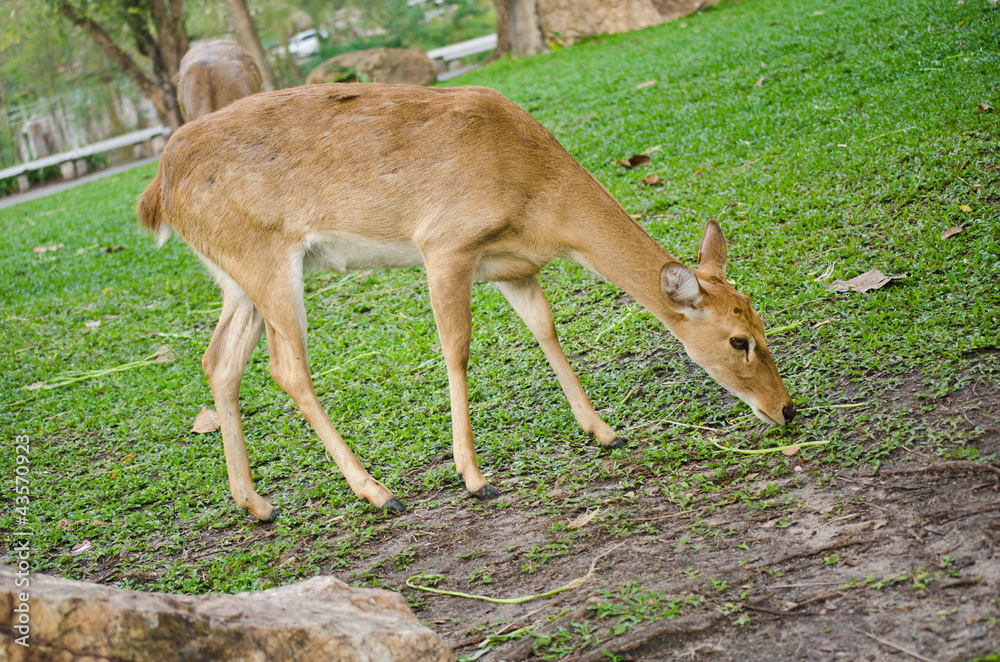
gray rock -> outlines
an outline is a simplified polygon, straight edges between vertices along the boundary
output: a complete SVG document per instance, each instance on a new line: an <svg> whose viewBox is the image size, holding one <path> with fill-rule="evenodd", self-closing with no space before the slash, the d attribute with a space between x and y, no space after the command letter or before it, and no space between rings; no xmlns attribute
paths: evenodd
<svg viewBox="0 0 1000 662"><path fill-rule="evenodd" d="M547 38L557 38L568 46L583 37L593 35L624 32L648 27L685 16L718 2L718 0L538 0L538 12L543 32Z"/></svg>
<svg viewBox="0 0 1000 662"><path fill-rule="evenodd" d="M370 81L378 83L425 85L435 80L437 71L424 51L414 48L407 49L397 48L375 48L341 54L326 61L314 69L307 78L306 84L334 82L346 82L350 80L357 80L357 77L345 76L345 73L355 72L367 76Z"/></svg>
<svg viewBox="0 0 1000 662"><path fill-rule="evenodd" d="M234 595L212 594L200 596L134 592L83 582L32 574L29 586L15 587L16 572L11 568L0 565L0 659L11 660L153 662L180 660L187 662L230 660L269 662L296 660L351 662L434 662L454 660L451 651L435 633L418 622L401 595L383 590L354 588L332 577L318 577L289 586ZM17 627L27 620L27 639L20 639L26 631Z"/></svg>

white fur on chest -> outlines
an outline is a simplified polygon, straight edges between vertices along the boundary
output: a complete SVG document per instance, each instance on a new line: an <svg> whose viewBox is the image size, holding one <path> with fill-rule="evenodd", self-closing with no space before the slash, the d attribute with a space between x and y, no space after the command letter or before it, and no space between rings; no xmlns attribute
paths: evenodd
<svg viewBox="0 0 1000 662"><path fill-rule="evenodd" d="M349 235L310 236L303 245L303 266L305 271L332 270L341 272L362 269L402 268L423 264L423 255L412 241L395 241L379 240Z"/></svg>

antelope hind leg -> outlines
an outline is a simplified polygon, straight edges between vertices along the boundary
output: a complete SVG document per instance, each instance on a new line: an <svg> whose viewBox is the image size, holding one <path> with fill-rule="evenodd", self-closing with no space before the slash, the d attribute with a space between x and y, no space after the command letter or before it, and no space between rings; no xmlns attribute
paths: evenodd
<svg viewBox="0 0 1000 662"><path fill-rule="evenodd" d="M262 521L273 521L280 511L257 494L253 485L243 431L239 402L240 385L246 363L263 332L264 327L262 317L242 291L229 279L221 279L223 288L223 308L212 339L202 359L202 364L210 385L220 422L231 494L238 506L249 511Z"/></svg>

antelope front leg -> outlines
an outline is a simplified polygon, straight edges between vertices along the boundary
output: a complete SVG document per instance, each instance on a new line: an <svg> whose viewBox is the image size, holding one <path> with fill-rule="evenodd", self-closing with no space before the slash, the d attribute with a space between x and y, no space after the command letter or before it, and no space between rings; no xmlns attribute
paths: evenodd
<svg viewBox="0 0 1000 662"><path fill-rule="evenodd" d="M576 419L583 429L594 436L601 446L615 448L625 446L625 441L609 426L597 414L559 344L550 309L541 287L535 276L520 281L498 282L499 288L539 343L567 398Z"/></svg>
<svg viewBox="0 0 1000 662"><path fill-rule="evenodd" d="M499 492L488 484L477 465L468 400L467 375L471 336L471 291L473 283L474 261L467 261L456 258L439 262L425 256L431 302L445 360L448 374L453 432L453 452L456 469L463 477L468 491L477 498L484 499L499 497Z"/></svg>
<svg viewBox="0 0 1000 662"><path fill-rule="evenodd" d="M246 362L260 338L264 327L262 318L253 305L233 283L224 288L224 299L222 312L211 341L202 359L202 364L210 385L220 422L231 494L237 505L264 521L273 521L280 511L257 494L253 485L243 431L239 403L239 390Z"/></svg>

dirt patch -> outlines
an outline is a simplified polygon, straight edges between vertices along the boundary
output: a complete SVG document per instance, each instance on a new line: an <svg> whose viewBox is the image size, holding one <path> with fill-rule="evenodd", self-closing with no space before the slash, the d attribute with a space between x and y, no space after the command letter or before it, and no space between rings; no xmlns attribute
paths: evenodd
<svg viewBox="0 0 1000 662"><path fill-rule="evenodd" d="M544 643L560 638L570 658L605 649L631 659L657 659L682 653L722 660L773 659L878 659L900 646L939 660L963 659L996 649L1000 639L997 598L1000 580L1000 498L997 493L999 473L980 466L934 462L875 477L857 471L828 476L808 472L778 485L797 508L752 515L740 504L703 513L661 509L654 499L613 499L608 508L653 530L623 540L599 532L529 573L532 551L561 542L544 511L520 508L483 517L460 508L416 510L391 526L423 525L421 535L399 531L368 561L379 568L371 571L384 583L396 587L417 571L450 577L441 588L494 595L515 596L548 591L586 574L592 558L605 554L597 563L596 579L577 590L518 605L492 605L462 598L408 594L418 601L417 613L463 653L471 656L488 635L534 626L524 637L498 647L484 659L509 660L532 659L535 653L561 657ZM397 570L395 559L408 550L415 559L406 570ZM631 626L625 636L613 638L614 627ZM487 585L469 579L476 576L493 578ZM662 611L680 599L680 609ZM659 619L665 613L680 620Z"/></svg>
<svg viewBox="0 0 1000 662"><path fill-rule="evenodd" d="M915 450L896 453L875 475L861 466L844 470L800 460L790 478L721 484L707 506L684 508L651 490L624 493L617 482L594 483L582 495L555 487L539 499L502 497L499 505L463 500L447 505L413 503L411 511L384 522L384 535L367 546L372 555L332 572L345 579L404 589L419 615L454 646L457 655L488 660L581 659L837 660L916 659L963 660L1000 649L1000 467L966 460L946 460ZM1000 449L1000 388L986 380L975 380L943 398L926 399L914 379L886 396L907 409L919 402L923 413L972 438L984 458ZM418 573L443 576L438 589L513 598L554 590L586 575L594 559L594 576L581 587L521 604L494 604L466 598L436 595L405 588L406 579ZM579 529L568 528L573 520L597 509L597 516ZM709 472L709 467L693 466L688 473Z"/></svg>

